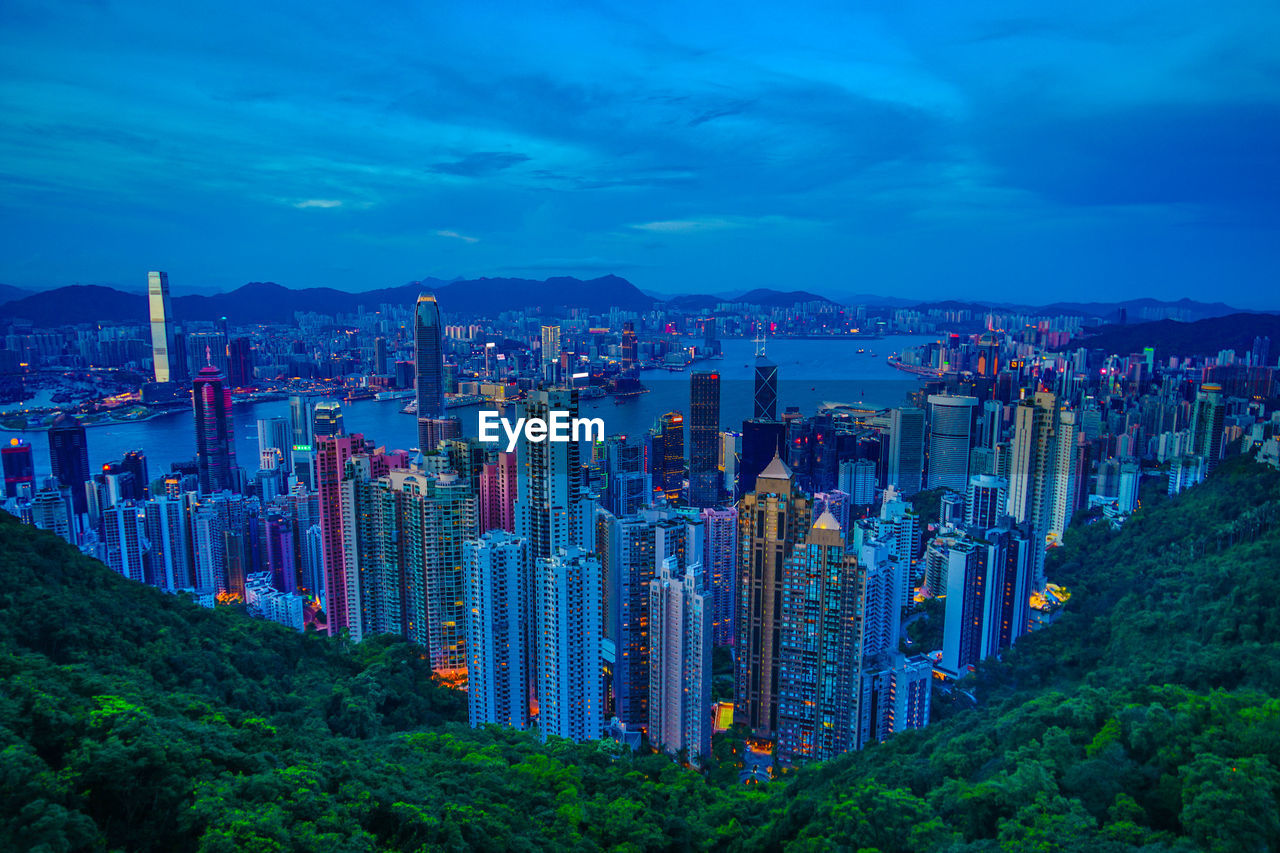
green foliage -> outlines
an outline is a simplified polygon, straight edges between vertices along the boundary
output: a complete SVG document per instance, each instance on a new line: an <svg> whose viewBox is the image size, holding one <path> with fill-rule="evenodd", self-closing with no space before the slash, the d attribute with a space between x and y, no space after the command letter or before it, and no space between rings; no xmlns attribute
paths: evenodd
<svg viewBox="0 0 1280 853"><path fill-rule="evenodd" d="M1242 459L1225 462L1210 481L1174 499L1145 493L1141 510L1118 531L1084 514L1049 558L1048 573L1075 593L1060 619L980 670L969 686L978 704L958 703L933 725L854 755L796 770L767 785L739 785L745 751L743 730L717 735L705 773L684 769L659 754L630 756L604 744L540 743L529 733L465 727L463 697L435 682L419 647L378 637L357 646L194 605L120 579L55 538L0 517L0 850L346 851L460 849L964 850L1020 849L1052 851L1273 850L1280 846L1280 618L1273 580L1280 561L1280 474ZM920 648L937 621L930 615L911 626Z"/></svg>

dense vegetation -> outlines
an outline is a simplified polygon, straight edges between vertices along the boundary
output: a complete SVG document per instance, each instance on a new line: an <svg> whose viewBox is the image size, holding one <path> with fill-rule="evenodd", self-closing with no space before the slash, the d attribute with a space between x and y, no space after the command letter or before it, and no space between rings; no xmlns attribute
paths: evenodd
<svg viewBox="0 0 1280 853"><path fill-rule="evenodd" d="M1050 575L1076 591L1063 617L937 703L941 720L873 749L789 774L769 786L739 786L732 739L717 741L718 763L703 777L659 756L623 756L608 745L541 744L524 732L466 729L460 696L435 683L416 647L380 639L353 646L189 604L122 580L54 538L0 515L0 635L3 687L0 691L0 849L294 850L455 849L833 849L1275 850L1280 839L1280 609L1274 586L1280 559L1280 474L1244 459L1225 463L1209 482L1175 499L1145 494L1143 508L1118 532L1082 517L1050 559Z"/></svg>

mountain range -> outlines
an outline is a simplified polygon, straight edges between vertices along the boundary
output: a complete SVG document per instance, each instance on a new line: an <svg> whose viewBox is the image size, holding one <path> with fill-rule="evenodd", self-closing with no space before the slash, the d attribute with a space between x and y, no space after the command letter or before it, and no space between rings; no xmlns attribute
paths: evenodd
<svg viewBox="0 0 1280 853"><path fill-rule="evenodd" d="M224 317L237 324L292 323L296 312L312 312L331 315L355 313L361 305L410 304L426 289L437 294L448 316L491 313L495 307L554 314L569 307L600 314L612 308L641 312L657 306L686 311L710 310L723 302L748 303L776 309L807 302L838 302L823 295L803 290L754 289L740 294L655 294L642 291L624 277L608 275L587 280L562 275L542 280L504 277L448 280L429 278L397 286L354 293L331 288L290 289L272 282L252 282L225 293L173 295L173 311L180 320L207 321ZM73 285L35 293L0 284L0 313L7 317L26 319L39 326L145 320L147 313L146 295L103 285ZM848 294L838 300L839 304L972 310L975 314L991 310L1049 314L1073 314L1113 322L1120 320L1122 308L1131 322L1151 313L1172 314L1182 320L1191 321L1237 313L1239 309L1220 303L1205 303L1184 299L1172 303L1145 298L1113 303L1057 303L1041 306L979 301L914 302L895 296Z"/></svg>

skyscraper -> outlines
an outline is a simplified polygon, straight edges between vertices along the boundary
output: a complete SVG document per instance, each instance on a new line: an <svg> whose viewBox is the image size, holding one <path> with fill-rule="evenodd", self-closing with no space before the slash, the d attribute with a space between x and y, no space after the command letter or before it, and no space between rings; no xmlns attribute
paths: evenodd
<svg viewBox="0 0 1280 853"><path fill-rule="evenodd" d="M985 530L996 526L998 519L1006 513L1008 485L1005 479L989 475L975 475L970 478L965 507L965 524Z"/></svg>
<svg viewBox="0 0 1280 853"><path fill-rule="evenodd" d="M346 561L344 551L344 515L341 499L343 474L348 460L363 444L363 435L320 438L316 446L316 477L319 496L319 523L322 546L322 560L325 597L324 606L327 632L332 636L339 636L344 629L350 630L353 618L352 610L356 603L349 594Z"/></svg>
<svg viewBox="0 0 1280 853"><path fill-rule="evenodd" d="M514 504L517 492L517 472L518 460L517 453L500 452L496 453L496 461L484 463L480 474L478 493L478 521L480 534L497 529L513 532L515 527Z"/></svg>
<svg viewBox="0 0 1280 853"><path fill-rule="evenodd" d="M700 514L704 524L704 548L703 565L707 578L707 584L713 595L712 626L714 644L718 646L731 646L734 641L734 615L737 596L738 536L738 513L736 506L703 509Z"/></svg>
<svg viewBox="0 0 1280 853"><path fill-rule="evenodd" d="M706 371L696 371L691 376L690 399L689 505L697 507L708 507L720 502L720 476L718 453L720 409L720 376L718 372Z"/></svg>
<svg viewBox="0 0 1280 853"><path fill-rule="evenodd" d="M113 571L127 578L141 583L146 581L144 561L148 550L145 527L145 517L141 508L132 502L121 502L104 509L102 518L103 532L103 562Z"/></svg>
<svg viewBox="0 0 1280 853"><path fill-rule="evenodd" d="M753 415L754 419L777 420L777 366L765 356L762 344L758 348L754 371Z"/></svg>
<svg viewBox="0 0 1280 853"><path fill-rule="evenodd" d="M638 352L637 337L634 330L634 323L630 321L624 321L620 347L621 353L621 365L624 371L635 367L638 360Z"/></svg>
<svg viewBox="0 0 1280 853"><path fill-rule="evenodd" d="M910 498L922 488L923 458L925 435L924 411L914 407L893 408L890 413L887 485L895 486L902 495Z"/></svg>
<svg viewBox="0 0 1280 853"><path fill-rule="evenodd" d="M780 568L809 530L812 510L810 498L794 486L792 471L776 455L757 478L754 491L744 496L739 504L739 532L741 560L739 568L735 653L736 674L735 721L744 723L760 737L774 738L778 730L778 721L781 612L783 584Z"/></svg>
<svg viewBox="0 0 1280 853"><path fill-rule="evenodd" d="M34 490L35 477L33 452L30 443L20 438L11 438L8 444L0 450L0 465L3 471L3 491L2 498L18 498L25 487L28 491L26 497L30 497Z"/></svg>
<svg viewBox="0 0 1280 853"><path fill-rule="evenodd" d="M343 436L345 432L342 408L339 402L332 400L323 400L314 406L312 418L312 433L315 443L323 438Z"/></svg>
<svg viewBox="0 0 1280 853"><path fill-rule="evenodd" d="M151 331L154 378L157 383L183 380L186 376L186 354L179 351L175 344L175 325L171 306L167 273L159 271L148 272L148 300Z"/></svg>
<svg viewBox="0 0 1280 853"><path fill-rule="evenodd" d="M659 750L677 754L684 752L693 763L702 764L710 755L711 733L710 707L712 670L711 595L704 585L705 577L699 564L691 562L681 575L676 557L667 557L662 563L654 580L649 583L650 632L647 735L651 744Z"/></svg>
<svg viewBox="0 0 1280 853"><path fill-rule="evenodd" d="M431 421L445 418L443 339L443 322L440 309L434 294L421 294L417 301L414 314L415 381L418 427L418 445L421 452L426 453L431 452L442 437Z"/></svg>
<svg viewBox="0 0 1280 853"><path fill-rule="evenodd" d="M205 494L235 488L235 460L231 411L232 402L230 390L225 384L223 375L215 367L207 366L200 370L194 382L193 401L199 485L200 493Z"/></svg>
<svg viewBox="0 0 1280 853"><path fill-rule="evenodd" d="M71 492L73 512L80 515L87 510L85 486L90 476L86 431L83 425L73 416L63 413L55 418L48 432L51 470L61 485Z"/></svg>
<svg viewBox="0 0 1280 853"><path fill-rule="evenodd" d="M251 384L254 378L252 352L250 339L244 337L238 337L227 340L228 379L231 385L236 388L242 388Z"/></svg>
<svg viewBox="0 0 1280 853"><path fill-rule="evenodd" d="M602 583L600 562L576 547L536 560L533 600L536 674L540 734L543 739L556 736L578 741L598 738L603 730L603 688L601 658L601 617Z"/></svg>
<svg viewBox="0 0 1280 853"><path fill-rule="evenodd" d="M557 442L532 442L522 435L517 445L518 473L515 506L515 532L529 542L531 560L550 558L560 549L583 546L595 531L586 527L586 510L582 485L582 449L579 441ZM548 420L552 410L569 412L569 419L576 417L578 410L576 391L562 388L529 392L525 407L525 417Z"/></svg>
<svg viewBox="0 0 1280 853"><path fill-rule="evenodd" d="M852 553L846 553L844 533L834 516L825 511L782 566L781 605L776 619L779 627L778 752L794 760L829 758L855 748L854 727L860 639L858 562Z"/></svg>
<svg viewBox="0 0 1280 853"><path fill-rule="evenodd" d="M288 461L292 444L290 424L284 418L275 417L258 419L257 426L259 457L273 451L276 455L276 464L281 464Z"/></svg>
<svg viewBox="0 0 1280 853"><path fill-rule="evenodd" d="M929 452L927 485L929 489L944 487L963 494L967 484L973 412L978 402L976 397L936 394L927 396L930 412Z"/></svg>
<svg viewBox="0 0 1280 853"><path fill-rule="evenodd" d="M1213 471L1221 459L1225 412L1221 385L1210 383L1201 384L1195 400L1191 428L1191 453L1204 457L1206 474Z"/></svg>
<svg viewBox="0 0 1280 853"><path fill-rule="evenodd" d="M1010 453L1009 513L1018 523L1029 522L1041 537L1048 533L1054 482L1054 454L1057 448L1055 433L1056 397L1048 392L1037 392L1032 400L1023 400L1015 408L1014 438Z"/></svg>
<svg viewBox="0 0 1280 853"><path fill-rule="evenodd" d="M530 628L531 616L532 568L530 564L527 543L521 538L503 530L494 530L464 544L463 559L467 626L468 716L471 727L490 723L525 729L529 723L530 665L529 644L534 635Z"/></svg>
<svg viewBox="0 0 1280 853"><path fill-rule="evenodd" d="M658 441L655 441L654 468L654 488L663 492L667 501L675 505L680 499L684 478L684 418L681 413L672 411L662 415L659 421ZM659 445L662 449L660 454L656 452Z"/></svg>

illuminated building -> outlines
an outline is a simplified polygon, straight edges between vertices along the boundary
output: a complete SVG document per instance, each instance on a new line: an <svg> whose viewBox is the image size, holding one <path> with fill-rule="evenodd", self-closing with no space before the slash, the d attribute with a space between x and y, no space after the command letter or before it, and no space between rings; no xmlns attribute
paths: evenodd
<svg viewBox="0 0 1280 853"><path fill-rule="evenodd" d="M696 765L710 757L711 739L712 619L713 597L705 587L705 578L700 565L692 561L681 575L675 556L664 559L648 589L650 621L649 644L648 715L647 734L650 742L656 749L674 754L684 753Z"/></svg>
<svg viewBox="0 0 1280 853"><path fill-rule="evenodd" d="M465 542L463 548L464 580L467 629L468 719L472 728L490 723L519 728L526 728L530 722L531 665L530 644L534 637L531 615L532 576L527 544L523 539L503 530L491 530L478 539Z"/></svg>
<svg viewBox="0 0 1280 853"><path fill-rule="evenodd" d="M200 370L193 384L193 401L199 485L199 489L202 494L235 489L235 459L233 433L231 392L224 382L223 374L214 367L206 366Z"/></svg>
<svg viewBox="0 0 1280 853"><path fill-rule="evenodd" d="M714 506L720 500L720 478L718 451L720 408L720 376L718 372L696 371L691 376L690 393L689 505L697 507Z"/></svg>

